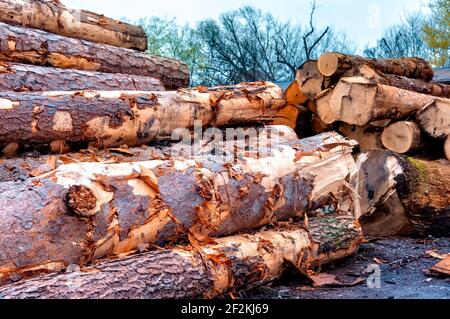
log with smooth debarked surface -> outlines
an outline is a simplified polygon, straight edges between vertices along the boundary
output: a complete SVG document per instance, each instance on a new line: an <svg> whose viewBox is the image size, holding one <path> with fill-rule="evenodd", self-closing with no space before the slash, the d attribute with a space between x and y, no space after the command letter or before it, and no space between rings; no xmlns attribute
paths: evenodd
<svg viewBox="0 0 450 319"><path fill-rule="evenodd" d="M177 60L158 56L151 56L137 51L60 36L43 31L4 24L0 22L0 58L5 61L46 66L52 66L58 68L73 69L111 73L116 73L145 76L159 79L167 90L182 88L188 86L190 82L190 74L186 64Z"/></svg>
<svg viewBox="0 0 450 319"><path fill-rule="evenodd" d="M244 151L235 158L225 159L221 156L210 156L200 159L174 159L112 164L98 163L76 163L59 166L55 171L21 182L0 182L0 252L0 267L1 281L7 282L15 278L31 276L73 264L82 265L106 257L133 253L149 247L154 244L161 245L182 240L188 237L203 241L210 237L220 237L234 234L278 221L288 220L325 207L333 207L334 211L353 211L347 180L355 166L352 152L354 144L334 132L270 147L257 147L250 152Z"/></svg>
<svg viewBox="0 0 450 319"><path fill-rule="evenodd" d="M374 121L389 119L402 119L415 114L431 103L435 102L446 106L450 105L450 99L441 98L401 89L376 83L361 77L351 77L349 78L342 78L334 89L329 91L317 101L318 114L325 123L330 124L339 121L352 125L357 125L362 126Z"/></svg>
<svg viewBox="0 0 450 319"><path fill-rule="evenodd" d="M328 77L334 77L338 78L342 76L348 71L365 65L383 73L397 75L416 79L420 79L428 82L432 80L434 76L434 72L430 63L420 58L379 59L371 59L358 56L354 56L331 52L331 53L322 54L317 63L318 68L321 74Z"/></svg>
<svg viewBox="0 0 450 319"><path fill-rule="evenodd" d="M106 298L121 299L164 299L211 298L220 296L233 291L253 288L270 283L279 278L290 267L295 267L302 273L307 274L328 263L342 259L355 253L363 241L360 225L352 217L336 215L323 218L312 219L306 227L300 222L296 222L289 226L281 227L255 233L217 239L214 243L207 245L199 245L192 249L180 248L158 250L127 258L100 263L90 268L63 274L53 274L17 283L0 288L0 295L6 299L59 299L63 298L78 299L102 299Z"/></svg>
<svg viewBox="0 0 450 319"><path fill-rule="evenodd" d="M355 187L355 215L361 217L363 228L370 229L370 235L374 236L386 234L390 236L400 235L435 236L450 236L450 165L444 161L432 161L402 156L393 152L384 150L377 150L361 154L357 161L359 171L352 183Z"/></svg>
<svg viewBox="0 0 450 319"><path fill-rule="evenodd" d="M77 10L65 7L60 1L36 0L23 0L19 1L11 0L0 0L0 21L6 23L20 26L30 28L40 29L52 33L109 45L144 51L147 49L147 36L142 27L133 25L106 17L86 10Z"/></svg>
<svg viewBox="0 0 450 319"><path fill-rule="evenodd" d="M13 143L36 145L51 145L57 141L62 141L66 143L88 143L98 147L132 146L146 144L156 139L170 139L177 129L193 129L197 121L204 127L251 123L272 122L276 114L285 104L280 87L270 83L258 82L256 83L244 83L236 86L190 89L169 92L97 91L22 93L0 92L0 145L4 146Z"/></svg>
<svg viewBox="0 0 450 319"><path fill-rule="evenodd" d="M164 91L165 89L160 80L156 78L123 74L117 74L77 70L71 69L64 69L31 65L16 63L0 62L0 91L32 92L41 91L70 91L85 90L116 91L120 90L143 91Z"/></svg>

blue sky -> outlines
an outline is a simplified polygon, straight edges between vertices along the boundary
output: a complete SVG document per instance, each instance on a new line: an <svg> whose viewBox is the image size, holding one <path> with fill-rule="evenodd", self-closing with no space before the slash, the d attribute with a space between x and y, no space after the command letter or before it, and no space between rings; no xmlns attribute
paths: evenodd
<svg viewBox="0 0 450 319"><path fill-rule="evenodd" d="M278 18L295 21L307 21L309 12L309 0L166 0L151 1L146 0L61 0L64 4L73 8L90 10L114 18L126 17L132 20L145 16L157 16L176 17L180 23L194 23L205 18L216 18L223 12L236 9L246 4L254 6L272 14ZM346 32L351 40L361 48L367 43L374 43L380 36L385 28L401 20L406 13L416 11L428 12L426 6L426 0L316 0L319 6L316 17L318 26L331 25L338 30Z"/></svg>

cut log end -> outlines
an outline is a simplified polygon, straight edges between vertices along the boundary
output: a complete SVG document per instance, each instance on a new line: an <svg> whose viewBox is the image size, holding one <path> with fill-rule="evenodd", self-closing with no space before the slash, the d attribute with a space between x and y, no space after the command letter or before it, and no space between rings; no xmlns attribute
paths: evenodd
<svg viewBox="0 0 450 319"><path fill-rule="evenodd" d="M402 122L398 122L391 125L384 130L381 137L383 145L386 149L393 151L400 154L404 154L420 149L422 144L421 139L421 133L420 129L416 123L403 121Z"/></svg>
<svg viewBox="0 0 450 319"><path fill-rule="evenodd" d="M334 53L324 53L320 58L318 62L318 68L321 74L325 76L333 76L337 71L339 67L339 60L338 56Z"/></svg>

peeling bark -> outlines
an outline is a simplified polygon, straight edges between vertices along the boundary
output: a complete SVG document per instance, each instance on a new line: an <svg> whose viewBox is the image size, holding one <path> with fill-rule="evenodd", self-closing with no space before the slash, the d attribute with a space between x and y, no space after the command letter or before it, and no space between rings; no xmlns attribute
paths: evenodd
<svg viewBox="0 0 450 319"><path fill-rule="evenodd" d="M192 129L197 121L204 127L219 126L273 121L277 113L285 104L281 89L274 84L262 82L244 83L236 86L189 89L167 92L134 92L130 91L118 92L95 91L65 92L23 93L0 92L0 144L4 146L13 143L36 145L50 145L55 141L63 141L67 144L83 142L98 147L114 147L124 145L133 146L146 144L156 139L170 139L176 129Z"/></svg>
<svg viewBox="0 0 450 319"><path fill-rule="evenodd" d="M134 75L104 73L98 72L83 71L71 69L62 69L29 65L16 63L0 62L0 91L7 91L26 92L49 91L65 91L88 90L119 91L117 90L146 91L164 91L165 89L160 80L154 78Z"/></svg>
<svg viewBox="0 0 450 319"><path fill-rule="evenodd" d="M5 61L45 66L49 65L57 68L72 69L110 73L118 73L145 76L160 79L167 90L185 87L189 86L189 71L186 64L173 59L157 56L153 56L127 49L75 39L65 37L39 30L23 28L0 23L0 58Z"/></svg>
<svg viewBox="0 0 450 319"><path fill-rule="evenodd" d="M270 283L280 277L288 265L294 265L301 273L307 273L319 266L348 256L354 253L362 242L362 237L359 225L354 221L353 217L333 216L328 218L312 220L306 229L299 223L253 234L217 239L214 244L198 246L194 249L175 248L170 250L155 251L128 258L100 263L91 268L76 272L61 274L53 274L0 288L0 297L7 299L32 299L36 298L53 299L101 299L106 298L158 299L213 298L231 291L248 289Z"/></svg>
<svg viewBox="0 0 450 319"><path fill-rule="evenodd" d="M450 236L450 194L449 190L450 180L450 165L445 162L421 160L402 156L389 151L379 150L360 155L357 162L359 170L353 183L358 194L358 199L355 198L356 216L362 216L363 227L372 229L370 235L388 235ZM392 219L394 215L395 222L386 223L382 221ZM374 225L380 225L380 229L375 228ZM388 202L389 210L386 210Z"/></svg>
<svg viewBox="0 0 450 319"><path fill-rule="evenodd" d="M60 166L54 172L20 183L8 182L0 183L0 271L3 282L29 276L73 264L83 265L105 257L133 253L147 248L152 244L163 245L190 237L202 242L211 237L221 237L295 217L326 207L335 211L353 211L346 180L356 166L352 156L353 144L335 133L331 133L272 147L256 147L251 151L238 154L227 160L219 156L211 156L201 159L178 159L114 164L96 163L77 163Z"/></svg>
<svg viewBox="0 0 450 319"><path fill-rule="evenodd" d="M142 27L136 26L87 11L68 8L58 1L36 0L23 0L19 1L9 0L0 0L0 21L10 24L18 25L23 27L39 29L52 33L74 38L82 39L98 43L108 44L113 46L139 50L144 51L147 49L147 36Z"/></svg>
<svg viewBox="0 0 450 319"><path fill-rule="evenodd" d="M153 160L169 160L175 155L186 159L228 152L227 150L236 148L241 151L247 149L251 151L253 147L270 147L298 140L297 134L287 126L274 126L270 125L256 129L252 128L244 129L236 136L227 136L227 131L223 130L224 141L218 140L211 141L206 139L196 140L192 135L192 141L184 141L170 145L158 146L142 146L138 148L122 148L100 149L90 148L76 152L59 155L44 155L34 152L28 153L18 157L0 159L0 182L17 181L23 181L32 177L38 177L50 173L61 165L86 162L115 164L120 163L139 162Z"/></svg>

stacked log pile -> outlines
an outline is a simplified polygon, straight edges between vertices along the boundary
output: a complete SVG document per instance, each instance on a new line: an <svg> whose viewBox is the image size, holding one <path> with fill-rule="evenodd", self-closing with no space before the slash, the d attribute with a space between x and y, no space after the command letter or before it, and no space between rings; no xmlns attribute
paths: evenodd
<svg viewBox="0 0 450 319"><path fill-rule="evenodd" d="M422 151L435 142L450 157L450 86L432 82L433 70L428 62L415 58L377 60L332 53L300 66L295 80L284 93L277 85L263 81L226 86L189 88L189 70L183 62L145 54L147 39L143 29L90 12L67 8L58 1L36 0L13 1L0 0L0 297L5 298L209 298L274 282L292 265L305 277L320 272L322 265L355 254L365 235L383 236L400 235L450 235L450 198L448 190L450 171L449 163L401 156ZM374 149L354 157L357 141L362 150ZM298 129L307 138L300 139L294 129ZM308 134L305 126L311 127L315 134Z"/></svg>
<svg viewBox="0 0 450 319"><path fill-rule="evenodd" d="M306 276L320 270L321 266L354 253L362 242L362 230L354 215L356 205L350 184L356 165L352 154L355 143L332 131L300 140L286 121L296 120L297 105L305 102L307 98L294 90L285 96L278 86L265 82L245 83L229 86L188 88L189 72L185 64L176 60L144 54L148 39L141 28L86 11L67 8L58 1L0 1L0 203L0 294L2 298L159 298L216 297L232 291L270 283L281 276L286 268L293 266Z"/></svg>
<svg viewBox="0 0 450 319"><path fill-rule="evenodd" d="M362 151L378 148L384 148L402 154L413 154L424 149L439 146L445 152L440 152L442 156L448 156L450 142L446 142L450 133L450 85L432 82L434 72L430 64L424 60L417 58L389 59L371 59L335 53L325 53L316 61L308 61L298 69L296 81L292 85L298 86L298 90L308 98L311 112L313 113L312 128L316 134L329 130L336 130L348 137L358 141Z"/></svg>
<svg viewBox="0 0 450 319"><path fill-rule="evenodd" d="M290 125L294 127L305 121L311 121L311 128L314 134L335 130L348 138L358 141L360 150L365 153L358 155L358 173L353 177L352 184L354 190L355 216L360 219L365 234L373 236L387 236L406 235L425 236L429 235L446 236L450 235L449 218L450 199L448 195L449 183L449 163L444 160L435 160L444 157L450 160L450 88L448 84L432 82L433 70L430 64L424 60L416 58L390 59L371 59L335 53L325 53L316 61L307 61L298 70L296 79L285 93L296 104L298 110L303 110L296 119L292 118Z"/></svg>

